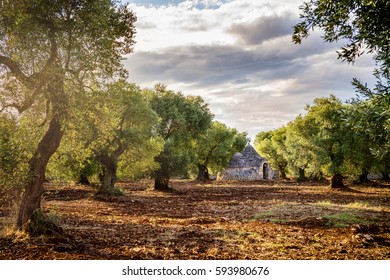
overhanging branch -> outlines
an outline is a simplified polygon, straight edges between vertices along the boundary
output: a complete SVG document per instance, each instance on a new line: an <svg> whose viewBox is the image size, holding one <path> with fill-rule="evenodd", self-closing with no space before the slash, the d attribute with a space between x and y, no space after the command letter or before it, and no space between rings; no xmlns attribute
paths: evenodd
<svg viewBox="0 0 390 280"><path fill-rule="evenodd" d="M24 74L20 68L17 62L16 62L10 58L9 57L0 55L0 64L5 65L18 80L25 86L30 89L33 88L34 84L29 77Z"/></svg>

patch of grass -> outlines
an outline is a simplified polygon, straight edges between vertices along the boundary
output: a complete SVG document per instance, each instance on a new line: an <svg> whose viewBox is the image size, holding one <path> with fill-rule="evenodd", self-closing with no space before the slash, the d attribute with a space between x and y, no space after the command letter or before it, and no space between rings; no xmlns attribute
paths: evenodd
<svg viewBox="0 0 390 280"><path fill-rule="evenodd" d="M315 206L319 206L323 208L323 210L330 210L346 212L355 211L362 211L360 212L369 211L373 211L375 212L382 211L387 208L372 205L367 202L363 202L359 201L351 202L347 204L337 204L330 201L322 201L312 204Z"/></svg>
<svg viewBox="0 0 390 280"><path fill-rule="evenodd" d="M336 227L347 227L353 224L358 223L365 223L367 222L363 219L351 213L346 212L342 212L342 213L327 215L324 216L324 218L329 219L330 224L334 225Z"/></svg>
<svg viewBox="0 0 390 280"><path fill-rule="evenodd" d="M254 215L253 219L258 220L259 220L271 217L274 215L274 212L270 210L268 211L257 213Z"/></svg>
<svg viewBox="0 0 390 280"><path fill-rule="evenodd" d="M295 203L290 203L284 202L273 206L272 208L262 212L256 213L252 219L258 220L262 220L266 219L275 222L286 222L310 216L318 216L322 214L322 208L318 207L313 207L312 205L308 205Z"/></svg>
<svg viewBox="0 0 390 280"><path fill-rule="evenodd" d="M324 201L320 201L313 204L316 205L325 207L328 207L337 206L337 205L330 201L326 201L328 200Z"/></svg>
<svg viewBox="0 0 390 280"><path fill-rule="evenodd" d="M352 202L354 203L350 203L345 206L349 208L365 209L370 208L370 205L368 203L364 202Z"/></svg>
<svg viewBox="0 0 390 280"><path fill-rule="evenodd" d="M350 203L346 205L341 205L327 200L309 204L302 204L281 202L264 211L255 214L253 218L255 220L265 220L277 223L284 223L288 222L301 221L307 218L324 218L330 221L326 224L331 227L347 227L353 224L358 223L368 224L367 215L367 210L372 210L370 205L368 203L356 202Z"/></svg>

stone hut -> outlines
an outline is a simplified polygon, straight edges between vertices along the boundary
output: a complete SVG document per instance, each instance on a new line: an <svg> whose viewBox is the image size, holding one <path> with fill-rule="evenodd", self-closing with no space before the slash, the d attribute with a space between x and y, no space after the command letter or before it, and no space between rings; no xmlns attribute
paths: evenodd
<svg viewBox="0 0 390 280"><path fill-rule="evenodd" d="M223 171L218 174L218 180L240 180L244 181L261 180L266 180L277 179L278 175L277 171L273 170L265 158L261 157L253 147L249 143L242 153L237 152L230 161L228 167Z"/></svg>

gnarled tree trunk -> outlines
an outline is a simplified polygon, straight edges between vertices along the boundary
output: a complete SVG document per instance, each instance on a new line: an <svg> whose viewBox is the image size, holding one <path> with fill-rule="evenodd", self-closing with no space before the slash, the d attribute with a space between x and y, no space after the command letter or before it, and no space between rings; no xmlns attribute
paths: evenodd
<svg viewBox="0 0 390 280"><path fill-rule="evenodd" d="M49 100L52 106L52 114L48 129L39 143L37 148L33 156L29 162L29 171L25 189L20 206L17 221L17 228L28 230L26 226L32 217L40 217L36 220L29 224L34 224L39 227L39 224L44 223L44 219L45 215L41 214L41 196L43 192L43 185L48 161L58 148L60 144L63 135L62 122L66 119L68 106L68 99L64 90L64 83L61 69L53 66L49 72L51 73L47 76L47 91ZM45 232L36 232L36 234L45 234Z"/></svg>
<svg viewBox="0 0 390 280"><path fill-rule="evenodd" d="M368 175L369 175L368 171L363 171L359 176L358 183L362 184L370 182L369 178L368 180Z"/></svg>
<svg viewBox="0 0 390 280"><path fill-rule="evenodd" d="M382 165L382 171L381 169L382 179L388 181L390 180L390 160L385 160L385 161Z"/></svg>
<svg viewBox="0 0 390 280"><path fill-rule="evenodd" d="M297 179L298 182L303 182L307 180L305 174L305 170L302 168L300 168L298 169L299 175Z"/></svg>
<svg viewBox="0 0 390 280"><path fill-rule="evenodd" d="M197 165L198 169L198 174L196 180L198 181L205 182L211 179L210 178L210 177L208 169L206 165L198 163Z"/></svg>
<svg viewBox="0 0 390 280"><path fill-rule="evenodd" d="M82 185L86 185L89 186L90 184L90 182L87 175L83 174L80 174L80 175L79 179L77 183Z"/></svg>
<svg viewBox="0 0 390 280"><path fill-rule="evenodd" d="M346 188L346 187L343 182L343 176L341 174L337 173L338 174L334 174L331 179L331 183L330 187L333 189L338 188Z"/></svg>
<svg viewBox="0 0 390 280"><path fill-rule="evenodd" d="M156 161L160 164L160 168L154 172L154 180L155 178L154 188L155 190L164 191L169 191L171 190L169 186L170 175L169 168L169 164L166 159L162 156L156 156Z"/></svg>
<svg viewBox="0 0 390 280"><path fill-rule="evenodd" d="M58 148L63 134L61 128L59 121L55 118L53 118L50 123L47 131L43 138L40 142L37 149L29 162L29 172L28 179L19 210L17 224L18 229L23 229L33 215L34 211L40 211L41 197L43 190L43 186L47 164L50 158Z"/></svg>
<svg viewBox="0 0 390 280"><path fill-rule="evenodd" d="M278 168L279 173L280 175L279 174L280 179L284 180L287 179L285 167L284 165L279 165Z"/></svg>
<svg viewBox="0 0 390 280"><path fill-rule="evenodd" d="M114 156L110 156L107 154L101 154L98 158L103 167L102 181L99 189L97 193L97 195L121 195L121 194L120 190L115 187L115 185L117 177L117 164L116 159L112 157Z"/></svg>

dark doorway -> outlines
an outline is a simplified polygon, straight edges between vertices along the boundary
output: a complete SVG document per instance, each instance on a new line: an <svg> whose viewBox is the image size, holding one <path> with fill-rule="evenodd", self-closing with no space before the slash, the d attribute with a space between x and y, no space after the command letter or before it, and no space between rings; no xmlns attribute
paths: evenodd
<svg viewBox="0 0 390 280"><path fill-rule="evenodd" d="M265 163L263 165L263 179L268 179L268 165L269 164Z"/></svg>

